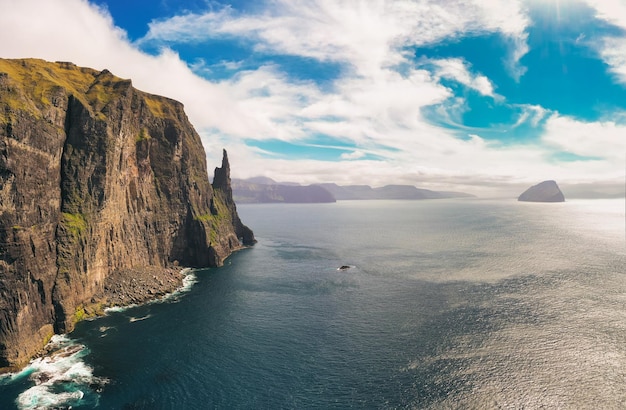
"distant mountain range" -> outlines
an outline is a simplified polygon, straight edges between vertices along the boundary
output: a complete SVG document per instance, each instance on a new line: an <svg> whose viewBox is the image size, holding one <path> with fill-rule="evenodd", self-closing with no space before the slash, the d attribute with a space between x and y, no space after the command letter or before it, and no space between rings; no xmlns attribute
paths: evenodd
<svg viewBox="0 0 626 410"><path fill-rule="evenodd" d="M334 196L336 200L361 200L384 199L418 200L425 199L438 199L460 197L473 197L473 195L459 192L439 191L434 191L420 188L410 185L387 185L382 187L374 188L367 185L358 185L340 186L333 183L319 184L319 185L330 192Z"/></svg>
<svg viewBox="0 0 626 410"><path fill-rule="evenodd" d="M266 177L256 177L248 179L232 179L233 197L237 203L328 203L340 200L363 200L386 199L418 200L425 199L437 199L461 197L472 197L473 195L459 192L437 191L422 189L409 185L389 185L377 188L373 188L367 185L356 185L342 186L332 183L316 184L305 186L294 183L280 183Z"/></svg>
<svg viewBox="0 0 626 410"><path fill-rule="evenodd" d="M318 185L303 186L299 185L278 183L268 178L258 177L245 180L237 179L233 179L231 182L233 193L233 197L236 203L325 203L336 202L335 197L327 190Z"/></svg>

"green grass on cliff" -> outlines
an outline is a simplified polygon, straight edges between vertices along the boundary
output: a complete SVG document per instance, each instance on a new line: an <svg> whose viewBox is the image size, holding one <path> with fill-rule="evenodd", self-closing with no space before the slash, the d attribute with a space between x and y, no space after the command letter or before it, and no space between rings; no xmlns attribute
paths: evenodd
<svg viewBox="0 0 626 410"><path fill-rule="evenodd" d="M135 142L139 142L150 139L152 138L147 129L146 127L142 128L136 138L135 137Z"/></svg>
<svg viewBox="0 0 626 410"><path fill-rule="evenodd" d="M84 306L80 305L76 307L72 318L73 323L75 324L83 320L88 319L95 317L104 315L104 306L102 302L96 302Z"/></svg>
<svg viewBox="0 0 626 410"><path fill-rule="evenodd" d="M95 76L99 73L95 70L86 68L80 68L70 63L52 63L37 59L9 60L0 58L0 73L4 73L13 81L8 91L0 95L0 101L7 104L13 111L22 110L39 117L40 108L51 104L50 97L59 91L59 87L67 91L68 95L73 95L87 105L88 103L84 96L89 87L94 82Z"/></svg>
<svg viewBox="0 0 626 410"><path fill-rule="evenodd" d="M212 222L214 218L218 217L217 216L210 213L205 213L207 214L198 215L194 217L194 220L205 222Z"/></svg>
<svg viewBox="0 0 626 410"><path fill-rule="evenodd" d="M153 115L157 117L162 118L166 117L165 109L162 102L158 97L147 94L145 97L145 101L148 108Z"/></svg>
<svg viewBox="0 0 626 410"><path fill-rule="evenodd" d="M217 214L210 213L212 212L194 216L194 220L200 221L209 225L210 229L210 239L211 243L217 243L219 239L218 232L222 232L226 227L232 223L232 216L230 210L223 201L219 193L215 192L213 198L213 203L217 212Z"/></svg>
<svg viewBox="0 0 626 410"><path fill-rule="evenodd" d="M87 315L84 308L82 306L76 308L73 317L73 323L76 323L85 319Z"/></svg>
<svg viewBox="0 0 626 410"><path fill-rule="evenodd" d="M87 228L87 223L85 217L81 214L75 214L63 212L62 215L62 222L67 229L75 236L81 235Z"/></svg>
<svg viewBox="0 0 626 410"><path fill-rule="evenodd" d="M92 114L95 119L106 120L106 107L113 101L117 100L132 87L131 81L122 79L111 74L108 70L98 71L94 69L80 67L68 62L49 62L38 59L0 59L0 84L4 83L0 98L0 123L11 124L16 120L16 113L21 111L29 114L38 119L42 119L45 111L57 105L59 98L66 99L72 96L81 102ZM182 104L168 98L137 91L145 103L145 107L154 117L172 120L178 123L181 119Z"/></svg>
<svg viewBox="0 0 626 410"><path fill-rule="evenodd" d="M37 59L22 59L16 60L0 59L0 76L4 76L10 79L8 90L0 94L0 103L4 103L9 107L9 111L24 111L38 118L41 117L41 109L54 104L52 100L56 96L67 98L71 95L92 111L96 117L104 118L100 110L131 86L131 82L117 77L105 70L101 72L90 68L83 68L67 62L49 62ZM5 122L9 122L12 118L4 118Z"/></svg>
<svg viewBox="0 0 626 410"><path fill-rule="evenodd" d="M143 93L144 100L149 110L154 117L172 120L176 122L180 122L180 119L177 112L176 105L183 105L178 102L165 97L160 96L147 93Z"/></svg>

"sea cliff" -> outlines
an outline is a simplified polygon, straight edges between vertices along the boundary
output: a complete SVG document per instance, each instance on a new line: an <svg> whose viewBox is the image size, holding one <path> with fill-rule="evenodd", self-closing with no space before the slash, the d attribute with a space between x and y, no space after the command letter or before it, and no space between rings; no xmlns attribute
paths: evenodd
<svg viewBox="0 0 626 410"><path fill-rule="evenodd" d="M105 290L113 288L112 279L132 281L134 275L150 271L156 291L177 267L199 267L220 266L232 252L254 242L254 234L240 221L232 196L228 158L225 150L221 167L216 168L213 185L209 181L204 150L199 136L186 117L182 103L134 89L130 80L119 79L107 70L99 71L64 62L52 63L34 59L0 60L0 369L7 370L23 366L53 334L70 332L78 320L98 312L111 303Z"/></svg>

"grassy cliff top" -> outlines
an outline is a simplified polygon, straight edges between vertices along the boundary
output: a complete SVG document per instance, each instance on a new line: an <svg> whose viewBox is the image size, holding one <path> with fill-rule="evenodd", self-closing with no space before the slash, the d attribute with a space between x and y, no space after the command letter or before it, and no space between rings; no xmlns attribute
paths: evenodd
<svg viewBox="0 0 626 410"><path fill-rule="evenodd" d="M37 117L41 115L41 109L56 104L55 97L61 95L67 96L72 95L79 100L94 113L98 113L112 100L132 87L131 81L114 76L107 70L99 71L89 68L79 67L71 62L49 62L38 59L0 59L0 104L5 105L4 116L8 116L7 111L25 111ZM181 104L167 98L143 93L146 104L154 116L160 118L171 118L175 116L172 104Z"/></svg>

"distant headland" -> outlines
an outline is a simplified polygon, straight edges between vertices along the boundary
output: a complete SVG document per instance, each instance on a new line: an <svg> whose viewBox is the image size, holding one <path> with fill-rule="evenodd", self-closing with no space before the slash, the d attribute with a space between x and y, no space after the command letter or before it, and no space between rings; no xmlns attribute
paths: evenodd
<svg viewBox="0 0 626 410"><path fill-rule="evenodd" d="M248 179L233 179L232 183L234 200L238 203L330 203L343 200L369 200L384 199L407 200L439 199L448 198L473 197L473 195L460 192L436 191L421 189L411 185L389 185L372 189L369 185L356 185L342 186L332 183L313 184L305 186L293 183L281 183L266 177L256 177Z"/></svg>

